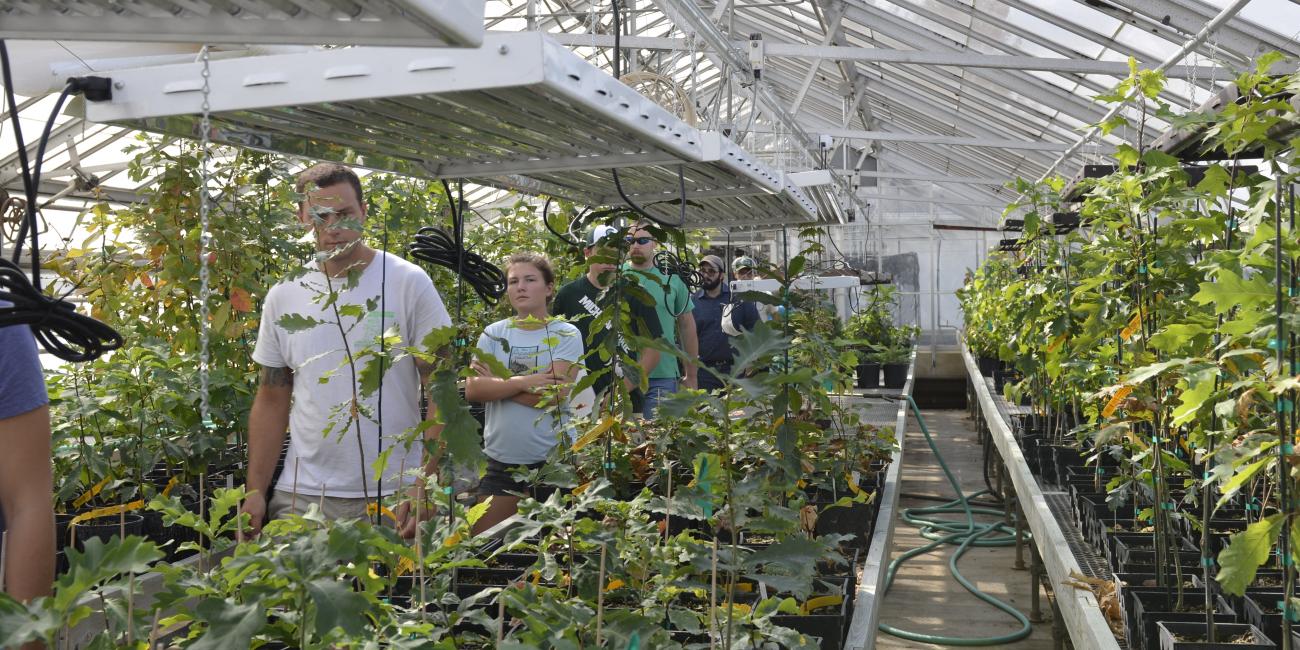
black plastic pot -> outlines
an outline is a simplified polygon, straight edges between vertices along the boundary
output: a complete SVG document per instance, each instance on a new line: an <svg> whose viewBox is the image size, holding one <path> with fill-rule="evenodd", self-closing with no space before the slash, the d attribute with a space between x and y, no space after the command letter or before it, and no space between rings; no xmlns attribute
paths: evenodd
<svg viewBox="0 0 1300 650"><path fill-rule="evenodd" d="M74 546L79 550L84 547L85 542L93 538L98 538L105 541L125 535L144 535L144 519L142 515L132 512L120 514L115 514L79 522L74 526L69 523L62 539L59 543L66 543L70 537Z"/></svg>
<svg viewBox="0 0 1300 650"><path fill-rule="evenodd" d="M1278 647L1253 625L1228 623L1215 625L1216 636L1220 639L1235 639L1249 635L1252 639L1251 643L1242 643L1199 641L1176 641L1178 636L1198 636L1203 639L1207 633L1205 621L1196 622L1162 621L1158 623L1159 646L1160 650L1245 650L1270 649Z"/></svg>
<svg viewBox="0 0 1300 650"><path fill-rule="evenodd" d="M1138 650L1155 650L1159 645L1160 634L1157 626L1157 622L1186 622L1204 625L1205 613L1196 611L1175 612L1174 607L1177 596L1162 589L1148 590L1129 590L1120 604L1125 608L1126 638L1131 646ZM1216 623L1236 623L1237 615L1220 596L1216 599L1217 609L1215 616ZM1200 594L1195 592L1184 592L1184 605L1194 605L1200 602Z"/></svg>
<svg viewBox="0 0 1300 650"><path fill-rule="evenodd" d="M987 377L992 377L994 373L997 369L1000 361L994 357L988 357L980 356L977 360L977 364L981 375Z"/></svg>
<svg viewBox="0 0 1300 650"><path fill-rule="evenodd" d="M883 382L885 388L902 388L906 383L908 368L908 364L887 364L882 365L883 371Z"/></svg>
<svg viewBox="0 0 1300 650"><path fill-rule="evenodd" d="M856 371L857 378L856 383L857 388L878 388L880 385L880 364L867 362L858 365Z"/></svg>
<svg viewBox="0 0 1300 650"><path fill-rule="evenodd" d="M848 596L844 591L847 583L846 579L835 579L837 586L830 595L842 596L838 604L820 608L803 615L774 615L771 620L774 624L792 629L808 636L819 637L822 650L840 650L847 630L847 606Z"/></svg>
<svg viewBox="0 0 1300 650"><path fill-rule="evenodd" d="M453 588L458 598L467 598L489 588L501 588L519 581L523 576L523 570L512 568L481 568L459 567L455 569Z"/></svg>
<svg viewBox="0 0 1300 650"><path fill-rule="evenodd" d="M1277 645L1282 645L1282 614L1277 604L1284 599L1284 591L1271 592L1267 591L1249 591L1242 599L1242 606L1241 613L1243 622L1251 624L1255 626Z"/></svg>

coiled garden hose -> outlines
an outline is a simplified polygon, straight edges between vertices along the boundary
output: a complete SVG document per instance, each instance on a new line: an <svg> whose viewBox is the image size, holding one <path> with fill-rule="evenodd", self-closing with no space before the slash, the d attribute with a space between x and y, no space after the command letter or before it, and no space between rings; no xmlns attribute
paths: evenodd
<svg viewBox="0 0 1300 650"><path fill-rule="evenodd" d="M949 559L949 569L954 578L968 591L976 597L1015 618L1022 628L1010 634L993 637L950 637L906 631L883 623L878 625L881 631L900 638L932 644L955 646L999 646L1026 638L1033 631L1027 617L1010 605L981 591L960 573L957 565L960 558L971 547L1001 547L1015 544L1015 530L1002 522L980 523L975 521L975 514L1002 516L1003 511L990 508L973 506L971 501L990 491L982 490L969 495L963 493L960 486L941 455L915 402L909 394L904 396L946 478L958 497L941 505L904 509L901 516L905 522L920 527L920 534L932 542L908 551L891 562L887 570L885 590L887 594L900 566L909 559L925 554L945 544L956 544L957 548ZM964 513L965 521L935 518L933 515Z"/></svg>

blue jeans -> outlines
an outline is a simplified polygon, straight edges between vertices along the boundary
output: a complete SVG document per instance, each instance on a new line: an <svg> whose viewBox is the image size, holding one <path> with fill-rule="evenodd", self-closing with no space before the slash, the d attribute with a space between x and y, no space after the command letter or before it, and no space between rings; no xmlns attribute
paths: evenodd
<svg viewBox="0 0 1300 650"><path fill-rule="evenodd" d="M643 403L643 418L652 420L658 403L662 397L677 392L678 388L678 380L674 378L650 378L648 382L648 389L645 395Z"/></svg>

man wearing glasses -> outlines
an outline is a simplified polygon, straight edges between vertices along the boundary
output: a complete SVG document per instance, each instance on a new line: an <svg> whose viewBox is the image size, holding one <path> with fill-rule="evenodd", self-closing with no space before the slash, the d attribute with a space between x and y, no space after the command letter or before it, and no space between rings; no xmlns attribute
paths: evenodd
<svg viewBox="0 0 1300 650"><path fill-rule="evenodd" d="M708 390L720 389L724 386L720 376L730 373L734 357L727 329L737 332L752 329L759 320L756 305L751 302L735 302L727 282L724 264L718 256L706 255L700 261L698 270L703 280L700 291L695 294L693 314L697 329L701 363L705 366L698 375L698 388Z"/></svg>
<svg viewBox="0 0 1300 650"><path fill-rule="evenodd" d="M657 247L657 240L646 228L647 224L639 223L629 229L626 239L630 260L627 264L630 274L651 297L661 326L663 337L669 344L678 345L692 359L698 357L698 345L695 321L692 312L693 304L685 283L677 275L667 276L655 266L654 259ZM643 406L643 418L652 419L658 403L663 396L677 392L680 381L685 387L696 388L696 366L688 363L680 370L676 356L664 354L651 372Z"/></svg>

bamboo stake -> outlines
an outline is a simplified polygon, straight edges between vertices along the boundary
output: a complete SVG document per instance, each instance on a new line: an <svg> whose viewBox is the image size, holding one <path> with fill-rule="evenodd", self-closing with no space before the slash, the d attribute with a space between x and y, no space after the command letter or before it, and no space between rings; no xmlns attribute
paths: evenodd
<svg viewBox="0 0 1300 650"><path fill-rule="evenodd" d="M503 643L505 630L505 611L504 596L505 590L509 588L509 585L498 594L498 622L497 645L499 646Z"/></svg>
<svg viewBox="0 0 1300 650"><path fill-rule="evenodd" d="M159 619L161 612L161 608L155 609L149 635L148 646L148 650L155 650L157 643L158 627Z"/></svg>
<svg viewBox="0 0 1300 650"><path fill-rule="evenodd" d="M601 549L598 578L597 614L596 627L596 646L598 647L602 644L603 618L603 605L605 589L605 570L606 564L607 544L602 543Z"/></svg>
<svg viewBox="0 0 1300 650"><path fill-rule="evenodd" d="M717 589L718 567L717 561L718 555L718 540L715 534L713 540L712 549L711 572L711 583L709 613L709 627L710 631L709 638L710 649L714 650L717 636L716 615L716 601Z"/></svg>

